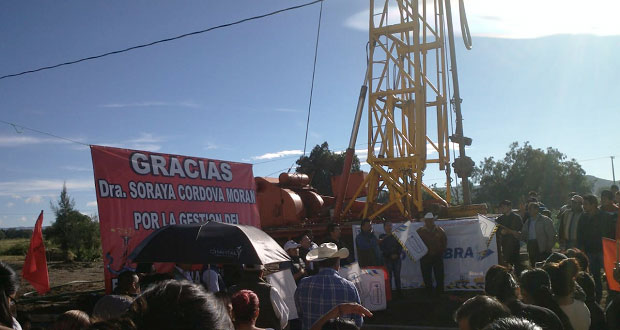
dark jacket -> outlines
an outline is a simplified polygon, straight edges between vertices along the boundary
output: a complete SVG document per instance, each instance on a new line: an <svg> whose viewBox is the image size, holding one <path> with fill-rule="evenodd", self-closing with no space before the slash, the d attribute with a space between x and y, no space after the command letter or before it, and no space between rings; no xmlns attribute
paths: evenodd
<svg viewBox="0 0 620 330"><path fill-rule="evenodd" d="M277 330L281 330L280 320L277 318L271 302L271 291L272 285L268 283L254 273L247 273L242 276L241 282L231 288L231 295L236 292L244 289L253 291L259 297L259 315L256 321L256 327L263 328L272 328Z"/></svg>
<svg viewBox="0 0 620 330"><path fill-rule="evenodd" d="M358 262L360 267L373 266L378 266L382 265L381 251L380 251L377 238L373 232L365 232L361 231L356 238L356 243Z"/></svg>
<svg viewBox="0 0 620 330"><path fill-rule="evenodd" d="M402 251L402 247L394 235L381 234L379 239L383 239L380 244L380 248L383 254L384 259L387 260L392 259L392 255L400 255Z"/></svg>
<svg viewBox="0 0 620 330"><path fill-rule="evenodd" d="M506 304L506 305L510 310L513 316L527 319L537 324L546 330L563 330L563 326L559 318L554 312L546 308L529 304L525 304L518 300L513 301Z"/></svg>
<svg viewBox="0 0 620 330"><path fill-rule="evenodd" d="M586 213L582 214L578 224L577 247L587 253L602 253L602 238L604 234L607 215L604 211L598 210L592 215Z"/></svg>

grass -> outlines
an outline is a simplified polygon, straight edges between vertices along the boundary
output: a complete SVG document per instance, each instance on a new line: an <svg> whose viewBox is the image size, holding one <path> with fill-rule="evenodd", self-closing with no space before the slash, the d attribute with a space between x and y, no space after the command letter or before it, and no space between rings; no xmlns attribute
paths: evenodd
<svg viewBox="0 0 620 330"><path fill-rule="evenodd" d="M29 248L30 240L26 238L18 238L14 239L4 239L0 240L0 255L4 256L6 255L17 256L19 255L24 256Z"/></svg>

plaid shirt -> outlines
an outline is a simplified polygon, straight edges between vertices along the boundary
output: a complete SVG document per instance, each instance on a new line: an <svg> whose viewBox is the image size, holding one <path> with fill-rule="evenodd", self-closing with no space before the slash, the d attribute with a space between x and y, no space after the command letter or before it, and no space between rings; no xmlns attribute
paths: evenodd
<svg viewBox="0 0 620 330"><path fill-rule="evenodd" d="M361 303L359 294L357 289L353 283L339 275L337 271L331 268L322 268L317 275L312 276L302 279L299 284L295 293L295 301L298 313L302 323L302 330L310 329L314 323L335 306L342 303ZM362 317L358 315L345 315L341 317L353 319L358 326L362 327Z"/></svg>

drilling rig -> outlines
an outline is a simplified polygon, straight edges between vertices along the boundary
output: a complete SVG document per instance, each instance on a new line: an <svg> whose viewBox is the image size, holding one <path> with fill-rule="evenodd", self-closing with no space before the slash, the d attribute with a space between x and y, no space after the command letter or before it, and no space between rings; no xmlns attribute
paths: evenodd
<svg viewBox="0 0 620 330"><path fill-rule="evenodd" d="M411 219L427 209L430 204L439 205L439 214L444 218L470 216L487 211L485 205L471 205L469 178L475 165L465 154L465 147L471 144L471 139L464 136L463 130L450 0L370 0L368 59L364 83L361 88L342 174L331 181L335 197L312 194L308 204L310 186L298 183L309 181L300 177L291 180L290 174L283 173L278 180L268 182L263 178L256 178L262 226L274 236L284 236L297 225L307 228L328 221L348 221L369 218ZM367 162L371 168L369 174L350 173L358 133L362 119L366 94L368 94L368 153ZM445 176L445 199L422 182L428 166L438 166ZM452 170L461 180L463 206L452 206ZM461 27L467 49L471 46L463 4L460 0ZM279 227L285 227L280 234L264 227ZM458 149L458 156L451 157L451 145ZM287 214L295 214L295 220L289 222ZM331 217L325 215L327 209L332 210ZM296 182L297 186L286 183ZM271 197L266 194L272 190Z"/></svg>

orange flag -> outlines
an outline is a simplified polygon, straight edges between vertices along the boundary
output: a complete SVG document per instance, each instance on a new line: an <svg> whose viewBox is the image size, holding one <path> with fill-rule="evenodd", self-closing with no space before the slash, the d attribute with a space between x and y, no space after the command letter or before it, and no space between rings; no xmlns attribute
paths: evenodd
<svg viewBox="0 0 620 330"><path fill-rule="evenodd" d="M27 280L36 290L40 295L44 294L50 290L49 278L42 232L43 211L41 211L34 228L30 243L30 247L26 256L22 271L22 277Z"/></svg>
<svg viewBox="0 0 620 330"><path fill-rule="evenodd" d="M620 284L613 277L613 271L615 263L618 262L618 245L620 244L620 240L612 240L607 238L603 238L604 267L606 274L608 283L610 289L616 291L620 291Z"/></svg>

